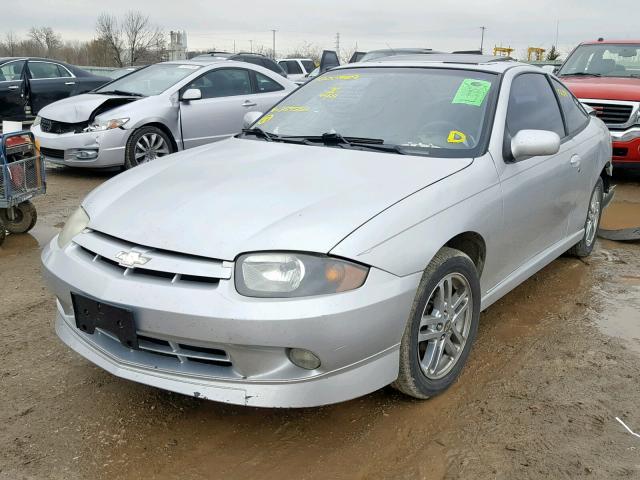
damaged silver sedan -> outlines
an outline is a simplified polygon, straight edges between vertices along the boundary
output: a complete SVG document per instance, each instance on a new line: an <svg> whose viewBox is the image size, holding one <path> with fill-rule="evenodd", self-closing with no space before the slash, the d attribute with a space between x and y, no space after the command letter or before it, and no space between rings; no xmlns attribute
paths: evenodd
<svg viewBox="0 0 640 480"><path fill-rule="evenodd" d="M44 274L57 299L56 331L64 343L94 363L120 377L180 393L235 404L269 407L307 407L344 401L392 384L406 394L422 400L444 391L456 380L469 356L477 331L480 312L566 251L587 257L594 247L605 192L609 189L611 142L606 126L588 113L557 79L532 66L487 57L435 56L401 57L340 67L312 80L260 117L239 136L191 151L181 152L118 175L91 193L43 252Z"/></svg>
<svg viewBox="0 0 640 480"><path fill-rule="evenodd" d="M32 127L32 131L40 144L42 153L47 161L68 166L97 168L124 166L130 168L177 151L224 139L241 131L244 114L253 111L265 111L298 86L266 68L242 62L221 60L213 63L188 61L160 63L135 71L92 92L59 101L41 109Z"/></svg>

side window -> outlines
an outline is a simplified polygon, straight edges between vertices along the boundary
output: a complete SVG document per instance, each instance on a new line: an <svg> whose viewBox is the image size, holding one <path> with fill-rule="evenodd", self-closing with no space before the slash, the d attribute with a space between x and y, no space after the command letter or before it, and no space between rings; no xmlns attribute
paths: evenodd
<svg viewBox="0 0 640 480"><path fill-rule="evenodd" d="M59 74L59 77L66 78L72 77L71 76L69 72L66 68L61 65L58 64L57 66Z"/></svg>
<svg viewBox="0 0 640 480"><path fill-rule="evenodd" d="M290 73L288 70L288 66L286 61L281 61L277 64L283 69L285 73L289 74Z"/></svg>
<svg viewBox="0 0 640 480"><path fill-rule="evenodd" d="M10 62L0 66L0 81L20 81L21 77L24 67L24 61L17 61L13 62Z"/></svg>
<svg viewBox="0 0 640 480"><path fill-rule="evenodd" d="M46 79L59 78L61 77L59 69L57 64L46 62L29 62L29 70L31 74L31 78L36 79Z"/></svg>
<svg viewBox="0 0 640 480"><path fill-rule="evenodd" d="M303 74L303 72L300 66L297 61L293 60L287 60L286 63L287 67L286 69L288 74Z"/></svg>
<svg viewBox="0 0 640 480"><path fill-rule="evenodd" d="M526 73L516 77L512 83L507 113L506 124L508 136L512 138L521 130L529 129L553 131L563 138L566 134L558 102L545 75L534 73Z"/></svg>
<svg viewBox="0 0 640 480"><path fill-rule="evenodd" d="M314 62L309 60L303 60L302 63L308 74L316 68Z"/></svg>
<svg viewBox="0 0 640 480"><path fill-rule="evenodd" d="M183 88L183 92L191 88L197 88L201 90L202 98L213 98L251 94L252 90L250 80L249 71L244 69L236 68L223 68L210 71L195 80L190 84Z"/></svg>
<svg viewBox="0 0 640 480"><path fill-rule="evenodd" d="M257 93L265 93L279 91L284 90L284 87L274 80L258 72L255 72Z"/></svg>
<svg viewBox="0 0 640 480"><path fill-rule="evenodd" d="M564 113L566 123L569 134L573 134L576 133L585 127L589 120L589 116L588 115L580 103L571 93L567 88L555 79L551 79L553 85L556 91L562 109Z"/></svg>

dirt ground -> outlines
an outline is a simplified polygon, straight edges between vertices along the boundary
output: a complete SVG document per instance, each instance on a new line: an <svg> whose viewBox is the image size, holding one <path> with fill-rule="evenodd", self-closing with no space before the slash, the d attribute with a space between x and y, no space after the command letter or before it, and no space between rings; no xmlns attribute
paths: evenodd
<svg viewBox="0 0 640 480"><path fill-rule="evenodd" d="M595 254L585 261L561 257L482 314L478 341L459 381L445 394L426 402L408 400L390 388L341 404L316 409L276 410L236 407L177 395L119 379L90 364L59 342L53 331L54 300L41 282L39 255L42 245L54 235L85 194L109 177L105 174L49 169L49 195L36 199L40 220L32 235L10 236L0 252L0 479L222 478L303 479L352 478L435 479L640 478L640 440L625 431L615 419L616 415L640 433L640 245L600 241ZM607 228L640 225L640 174L617 177L618 194L604 221Z"/></svg>

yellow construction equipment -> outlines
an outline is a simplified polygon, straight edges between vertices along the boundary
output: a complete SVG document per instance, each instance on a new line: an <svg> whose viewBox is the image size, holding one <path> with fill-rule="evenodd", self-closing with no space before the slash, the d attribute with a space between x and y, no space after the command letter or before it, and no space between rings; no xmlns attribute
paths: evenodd
<svg viewBox="0 0 640 480"><path fill-rule="evenodd" d="M531 48L528 48L528 62L531 62L533 60L537 61L541 61L544 60L544 54L546 50L542 48L533 47L529 47Z"/></svg>
<svg viewBox="0 0 640 480"><path fill-rule="evenodd" d="M516 50L514 49L509 47L495 46L493 52L495 57L496 56L504 56L509 57Z"/></svg>

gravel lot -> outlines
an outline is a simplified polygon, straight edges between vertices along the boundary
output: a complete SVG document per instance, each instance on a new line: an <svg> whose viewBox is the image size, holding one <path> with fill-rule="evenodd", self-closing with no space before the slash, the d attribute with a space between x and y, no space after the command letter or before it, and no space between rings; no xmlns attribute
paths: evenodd
<svg viewBox="0 0 640 480"><path fill-rule="evenodd" d="M31 235L11 236L0 250L0 329L0 479L161 478L247 478L278 479L375 478L414 479L640 478L640 440L627 433L614 419L618 416L640 433L640 245L600 241L595 254L585 261L561 257L482 314L478 340L460 380L445 394L426 402L412 401L387 388L357 400L318 409L274 410L236 407L180 396L112 377L65 347L53 333L54 300L41 282L39 250L61 227L65 219L87 193L113 174L55 169L48 170L49 194L36 200L40 220ZM617 177L618 193L604 220L606 228L640 225L640 174Z"/></svg>

